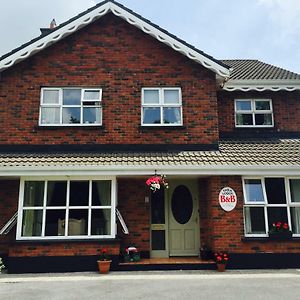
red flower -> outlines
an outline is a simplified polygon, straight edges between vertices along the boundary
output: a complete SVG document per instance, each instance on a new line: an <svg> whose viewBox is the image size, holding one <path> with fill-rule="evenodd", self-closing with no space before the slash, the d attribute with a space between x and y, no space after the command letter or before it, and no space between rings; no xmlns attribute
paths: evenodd
<svg viewBox="0 0 300 300"><path fill-rule="evenodd" d="M105 254L107 253L107 249L102 249L102 253Z"/></svg>

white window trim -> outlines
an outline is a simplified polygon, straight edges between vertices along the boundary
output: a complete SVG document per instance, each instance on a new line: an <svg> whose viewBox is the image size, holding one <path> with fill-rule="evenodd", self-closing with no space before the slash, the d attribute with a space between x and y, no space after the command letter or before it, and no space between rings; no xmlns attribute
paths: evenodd
<svg viewBox="0 0 300 300"><path fill-rule="evenodd" d="M291 194L289 180L294 179L300 180L300 177L273 176L268 176L264 177L260 176L248 176L246 177L242 177L243 192L244 200L243 210L244 226L244 231L245 237L268 237L269 228L267 212L267 207L286 207L287 211L287 215L288 223L290 230L292 227L292 223L290 211L290 207L300 207L300 202L291 202ZM264 207L265 224L266 234L251 234L247 233L246 228L246 224L245 207ZM265 185L265 178L283 178L285 184L286 204L268 204L267 199ZM261 180L264 198L264 202L252 202L248 201L246 194L245 181L248 179ZM293 233L293 237L300 237L300 233L298 234Z"/></svg>
<svg viewBox="0 0 300 300"><path fill-rule="evenodd" d="M274 116L272 103L272 99L266 99L268 98L263 99L257 98L250 98L248 99L235 99L234 102L234 109L235 127L240 128L270 128L274 127ZM267 114L265 113L271 114L272 125L255 125L255 115L260 114ZM251 114L252 116L253 125L238 125L237 122L237 114ZM264 101L264 102L268 101L270 104L270 110L256 110L254 105L256 101ZM242 101L246 102L247 101L251 101L251 110L237 110L236 105L237 101Z"/></svg>
<svg viewBox="0 0 300 300"><path fill-rule="evenodd" d="M90 126L102 126L103 115L102 102L102 89L97 87L93 88L73 87L41 87L40 99L39 120L39 126L48 127L64 127L69 126L67 127ZM100 108L100 123L83 123L83 102L100 102L100 105L94 106L90 106L96 108ZM60 123L46 124L42 123L42 107L56 107L60 109ZM63 89L81 89L81 105L63 105ZM69 107L80 108L80 123L72 124L62 123L62 112L64 107ZM59 90L59 102L57 103L43 104L43 95L45 90ZM99 90L99 99L91 100L84 100L84 91L90 91L93 90ZM84 107L89 107L88 105Z"/></svg>
<svg viewBox="0 0 300 300"><path fill-rule="evenodd" d="M117 230L116 219L117 193L116 189L117 189L116 176L106 177L95 177L61 176L56 177L22 177L20 180L19 196L18 217L16 235L16 240L72 240L81 239L87 240L102 239L115 238ZM46 186L45 190L47 190L47 185L48 181L71 181L82 180L89 181L89 188L91 188L91 181L103 180L107 180L111 181L111 206L91 206L91 194L89 193L89 206L72 206L72 209L88 209L88 235L56 236L45 236L45 229L46 207L46 198L47 194L45 191L44 195L43 206L37 207L27 207L24 209L23 203L24 193L25 181L41 181L46 182ZM25 209L43 210L42 236L27 237L22 236L22 228L23 212ZM91 209L111 209L111 235L91 235L91 228L90 224L91 220ZM47 210L52 209L66 209L66 222L65 235L68 229L69 207L68 200L65 206L54 206L50 208L48 206ZM67 184L67 196L67 200L69 198L69 184Z"/></svg>
<svg viewBox="0 0 300 300"><path fill-rule="evenodd" d="M151 127L156 126L161 127L161 126L165 127L182 126L183 124L183 119L182 98L182 92L180 87L144 87L146 88L142 88L141 103L142 101L141 112L141 125ZM157 124L144 124L143 121L143 108L146 107L155 107L160 108L160 115L161 123ZM166 107L176 107L180 108L180 123L176 124L172 123L174 124L163 123L163 108ZM163 103L163 94L164 90L178 90L179 92L179 103L175 104L167 104ZM146 91L147 90L158 90L159 92L159 103L156 104L144 103L144 91Z"/></svg>

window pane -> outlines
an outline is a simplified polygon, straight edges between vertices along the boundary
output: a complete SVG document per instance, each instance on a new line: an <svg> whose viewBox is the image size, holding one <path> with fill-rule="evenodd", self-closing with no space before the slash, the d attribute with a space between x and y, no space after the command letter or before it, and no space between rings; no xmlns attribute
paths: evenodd
<svg viewBox="0 0 300 300"><path fill-rule="evenodd" d="M292 207L291 210L292 229L293 233L300 234L300 207Z"/></svg>
<svg viewBox="0 0 300 300"><path fill-rule="evenodd" d="M165 224L165 206L164 189L160 189L155 192L156 193L151 193L151 223L154 224Z"/></svg>
<svg viewBox="0 0 300 300"><path fill-rule="evenodd" d="M236 101L236 110L251 110L251 101Z"/></svg>
<svg viewBox="0 0 300 300"><path fill-rule="evenodd" d="M152 230L151 233L152 250L165 250L166 247L165 242L165 230Z"/></svg>
<svg viewBox="0 0 300 300"><path fill-rule="evenodd" d="M59 90L43 90L43 104L58 104L59 102Z"/></svg>
<svg viewBox="0 0 300 300"><path fill-rule="evenodd" d="M272 125L272 114L255 114L255 125Z"/></svg>
<svg viewBox="0 0 300 300"><path fill-rule="evenodd" d="M164 124L180 124L181 122L181 112L180 108L176 107L167 107L163 108L163 114Z"/></svg>
<svg viewBox="0 0 300 300"><path fill-rule="evenodd" d="M63 124L75 124L80 123L80 108L63 108Z"/></svg>
<svg viewBox="0 0 300 300"><path fill-rule="evenodd" d="M91 234L94 235L110 235L111 233L111 210L109 209L93 209L92 212L92 223Z"/></svg>
<svg viewBox="0 0 300 300"><path fill-rule="evenodd" d="M110 206L111 204L111 181L93 181L92 184L92 205L95 206Z"/></svg>
<svg viewBox="0 0 300 300"><path fill-rule="evenodd" d="M88 206L89 202L89 181L71 181L70 184L70 194L69 205L72 206Z"/></svg>
<svg viewBox="0 0 300 300"><path fill-rule="evenodd" d="M268 220L269 228L271 228L273 223L275 223L279 221L282 222L288 223L287 214L287 208L285 207L268 207Z"/></svg>
<svg viewBox="0 0 300 300"><path fill-rule="evenodd" d="M246 234L265 234L266 232L265 225L265 221L264 208L262 207L245 207L245 220Z"/></svg>
<svg viewBox="0 0 300 300"><path fill-rule="evenodd" d="M67 182L65 181L48 181L47 190L47 206L66 206L67 186Z"/></svg>
<svg viewBox="0 0 300 300"><path fill-rule="evenodd" d="M267 200L269 204L284 204L286 203L285 186L284 179L282 178L266 178L265 181L266 192L267 196Z"/></svg>
<svg viewBox="0 0 300 300"><path fill-rule="evenodd" d="M255 109L258 110L270 110L270 102L268 101L255 101Z"/></svg>
<svg viewBox="0 0 300 300"><path fill-rule="evenodd" d="M80 105L81 103L81 89L63 89L63 105Z"/></svg>
<svg viewBox="0 0 300 300"><path fill-rule="evenodd" d="M100 91L98 90L85 90L84 93L83 99L86 100L99 100L100 98Z"/></svg>
<svg viewBox="0 0 300 300"><path fill-rule="evenodd" d="M291 201L294 202L300 202L300 179L291 179L290 181L289 179L291 194Z"/></svg>
<svg viewBox="0 0 300 300"><path fill-rule="evenodd" d="M178 104L180 103L179 94L179 90L164 90L164 103L167 104Z"/></svg>
<svg viewBox="0 0 300 300"><path fill-rule="evenodd" d="M23 211L22 230L22 236L30 237L31 236L41 236L42 230L42 225L43 211L41 210L25 210Z"/></svg>
<svg viewBox="0 0 300 300"><path fill-rule="evenodd" d="M253 179L247 179L244 181L245 183L246 200L249 202L265 202L264 199L262 187L261 180Z"/></svg>
<svg viewBox="0 0 300 300"><path fill-rule="evenodd" d="M156 108L152 107L148 108L149 107L145 108L144 106L143 111L143 124L159 124L161 123L160 114L160 108Z"/></svg>
<svg viewBox="0 0 300 300"><path fill-rule="evenodd" d="M24 193L24 207L30 207L43 206L44 196L44 181L27 181L25 182Z"/></svg>
<svg viewBox="0 0 300 300"><path fill-rule="evenodd" d="M83 123L94 124L100 124L101 122L101 108L85 107L83 109Z"/></svg>
<svg viewBox="0 0 300 300"><path fill-rule="evenodd" d="M45 235L48 236L64 236L65 234L65 220L66 210L64 209L57 209L53 210L46 210L46 216Z"/></svg>
<svg viewBox="0 0 300 300"><path fill-rule="evenodd" d="M88 233L87 229L88 221L88 210L86 209L70 209L69 212L68 231L68 236L81 235L87 235Z"/></svg>
<svg viewBox="0 0 300 300"><path fill-rule="evenodd" d="M253 125L253 119L252 114L236 114L236 125Z"/></svg>
<svg viewBox="0 0 300 300"><path fill-rule="evenodd" d="M144 98L143 100L145 104L159 104L159 91L158 89L155 89L151 90L144 90Z"/></svg>
<svg viewBox="0 0 300 300"><path fill-rule="evenodd" d="M58 107L42 107L41 110L41 124L59 124L60 122L60 108Z"/></svg>

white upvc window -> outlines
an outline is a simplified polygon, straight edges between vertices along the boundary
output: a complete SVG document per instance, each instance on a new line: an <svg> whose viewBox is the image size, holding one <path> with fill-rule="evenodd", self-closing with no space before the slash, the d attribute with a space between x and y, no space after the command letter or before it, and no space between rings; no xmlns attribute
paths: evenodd
<svg viewBox="0 0 300 300"><path fill-rule="evenodd" d="M101 103L102 97L102 90L98 88L80 88L76 87L72 88L50 88L46 87L41 89L41 98L40 113L39 126L97 126L102 125L102 107Z"/></svg>
<svg viewBox="0 0 300 300"><path fill-rule="evenodd" d="M17 240L56 239L88 239L115 238L116 232L116 178L81 178L59 177L57 178L22 178L20 184L19 207L18 213Z"/></svg>
<svg viewBox="0 0 300 300"><path fill-rule="evenodd" d="M300 237L300 178L267 177L256 177L258 178L249 177L243 179L244 205L244 214L245 236L252 237L268 237L268 233L273 223L280 222L287 223L294 236Z"/></svg>
<svg viewBox="0 0 300 300"><path fill-rule="evenodd" d="M141 122L142 126L180 126L183 124L182 117L182 99L181 88L172 87L158 88L155 87L151 88L142 88L142 105Z"/></svg>
<svg viewBox="0 0 300 300"><path fill-rule="evenodd" d="M274 123L272 103L271 99L235 99L235 127L273 127Z"/></svg>

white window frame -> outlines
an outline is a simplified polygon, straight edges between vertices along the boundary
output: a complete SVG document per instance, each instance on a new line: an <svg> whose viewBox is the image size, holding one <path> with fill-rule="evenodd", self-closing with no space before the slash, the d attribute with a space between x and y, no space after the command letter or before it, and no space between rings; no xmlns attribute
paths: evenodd
<svg viewBox="0 0 300 300"><path fill-rule="evenodd" d="M116 189L117 189L116 177L88 177L66 176L59 176L55 177L22 177L20 181L19 195L18 218L16 234L16 240L66 240L87 239L85 240L102 239L115 238L117 230L116 219L117 193ZM65 235L57 236L45 236L46 214L46 209L62 209L66 210L66 217L65 222L66 226L65 231ZM88 209L88 235L77 235L67 236L66 233L68 229L68 224L70 207L73 209ZM91 217L92 209L111 209L111 234L107 235L91 235ZM42 225L42 231L41 236L22 236L23 210L43 210ZM25 183L27 181L40 181L45 182L44 189L44 193L43 206L33 207L28 207L24 208L23 204ZM66 206L46 206L47 196L47 185L48 181L67 181L67 187ZM89 181L89 202L88 206L69 206L70 185L70 181ZM111 205L107 206L93 206L91 195L92 181L111 181Z"/></svg>
<svg viewBox="0 0 300 300"><path fill-rule="evenodd" d="M93 88L71 87L42 87L41 90L40 101L39 122L39 126L45 126L45 127L49 126L53 127L54 126L61 126L63 127L68 126L72 127L77 126L101 126L103 117L102 102L102 89L97 87ZM80 105L63 105L63 90L67 90L67 89L71 90L76 89L81 90L81 96ZM48 124L42 123L42 108L60 108L60 114L59 123L52 123ZM67 107L74 108L80 108L80 123L71 124L67 123L63 123L63 108L69 108ZM83 108L85 107L100 108L100 123L83 123ZM50 91L57 90L59 93L59 103L43 103L44 95L44 91ZM89 100L84 100L84 95L85 91L99 91L99 99ZM101 105L89 106L84 106L83 103L87 103L90 102L99 102Z"/></svg>
<svg viewBox="0 0 300 300"><path fill-rule="evenodd" d="M142 94L141 121L141 125L144 126L167 126L165 127L172 126L182 126L183 124L182 100L182 92L180 87L162 87L164 88L158 87L145 87L143 88L142 89ZM143 119L143 108L147 108L148 107L160 108L160 119L161 121L158 125L157 123L153 124L144 124ZM165 108L166 107L170 107L179 108L180 110L180 123L176 124L163 123L163 108ZM164 101L164 91L166 90L178 90L179 96L179 103L175 104L165 104ZM144 103L144 91L146 91L147 90L158 90L159 92L159 103L156 104Z"/></svg>
<svg viewBox="0 0 300 300"><path fill-rule="evenodd" d="M273 112L272 99L264 99L255 98L251 99L236 99L234 100L235 120L235 127L254 128L270 128L274 127L274 116ZM272 125L256 125L255 122L255 115L259 115L257 114L271 114ZM250 114L252 115L252 119L253 125L238 125L237 122L237 114ZM270 104L270 110L256 110L255 106L255 102L258 102L256 101L269 102ZM245 102L251 102L251 110L237 110L237 103L238 101Z"/></svg>
<svg viewBox="0 0 300 300"><path fill-rule="evenodd" d="M290 187L289 180L294 179L300 180L300 177L271 176L263 177L257 176L249 177L242 177L243 192L244 198L244 210L243 208L244 229L245 237L268 237L269 228L268 219L268 208L275 207L285 207L287 210L287 216L289 228L292 229L292 225L290 209L292 207L300 207L300 202L291 202L291 192ZM266 233L262 234L251 234L247 233L246 226L246 221L245 208L248 207L259 207L264 209L265 225ZM285 186L286 204L268 204L267 197L265 185L265 178L283 178ZM263 192L264 202L252 202L247 199L245 180L252 180L261 180L262 188ZM293 237L300 237L300 233L298 234L293 233Z"/></svg>

